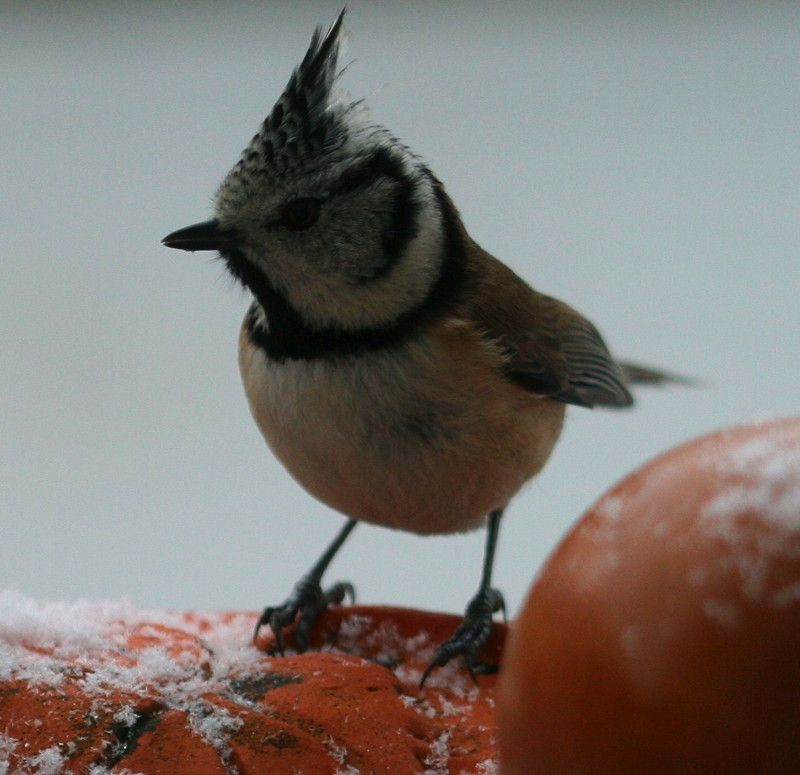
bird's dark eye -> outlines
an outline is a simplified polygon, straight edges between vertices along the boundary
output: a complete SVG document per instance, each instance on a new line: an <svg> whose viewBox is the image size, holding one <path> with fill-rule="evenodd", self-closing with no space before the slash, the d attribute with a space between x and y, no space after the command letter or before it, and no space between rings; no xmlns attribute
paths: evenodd
<svg viewBox="0 0 800 775"><path fill-rule="evenodd" d="M299 231L306 230L315 224L319 217L321 204L320 199L310 198L302 198L291 201L285 205L281 214L281 224L293 231Z"/></svg>

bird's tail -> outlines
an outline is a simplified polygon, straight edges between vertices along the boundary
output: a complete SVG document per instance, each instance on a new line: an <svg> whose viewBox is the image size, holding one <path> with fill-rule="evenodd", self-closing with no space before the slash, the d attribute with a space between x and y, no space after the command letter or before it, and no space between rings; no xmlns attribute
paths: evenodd
<svg viewBox="0 0 800 775"><path fill-rule="evenodd" d="M698 384L696 380L685 376L651 368L643 365L623 361L619 363L628 384L661 385L667 385L671 384L687 386L695 386Z"/></svg>

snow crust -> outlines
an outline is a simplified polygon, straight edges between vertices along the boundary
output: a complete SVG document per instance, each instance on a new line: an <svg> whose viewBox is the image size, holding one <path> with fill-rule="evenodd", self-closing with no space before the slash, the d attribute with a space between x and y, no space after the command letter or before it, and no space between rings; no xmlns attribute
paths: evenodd
<svg viewBox="0 0 800 775"><path fill-rule="evenodd" d="M757 438L723 444L717 454L704 456L703 465L723 482L717 493L702 506L700 517L709 535L725 542L729 548L729 561L734 567L740 579L740 589L745 600L778 608L800 603L800 579L778 589L774 589L773 571L778 563L800 560L800 446L797 441L797 434L784 425L778 425ZM723 617L730 625L736 617L733 603L727 602L717 606L706 604L706 611L713 618Z"/></svg>
<svg viewBox="0 0 800 775"><path fill-rule="evenodd" d="M132 730L141 722L145 700L162 712L173 710L184 712L190 730L217 751L223 764L232 772L230 738L245 725L244 715L258 704L233 690L237 679L270 670L273 661L251 645L253 616L248 614L213 613L184 613L135 609L128 601L112 602L41 603L12 591L0 591L0 681L23 680L33 692L39 687L43 693L77 688L92 701L91 714L110 718L122 728ZM412 697L422 673L420 666L429 662L438 643L424 630L408 637L391 618L377 619L356 613L343 618L333 645L324 645L323 651L367 656L391 668L405 693L399 699L413 713L437 724L439 729L424 760L425 775L446 775L451 755L451 735L479 699L480 691L455 660L430 674L426 691ZM23 741L10 736L0 726L0 775L61 775L74 751L69 742L59 742L20 760L19 756ZM338 775L359 775L342 743L330 738L324 744ZM112 767L96 763L85 771L90 775L141 775L119 765ZM486 759L474 770L481 775L494 775L498 772L495 760ZM102 754L114 756L116 743L108 742ZM9 757L13 754L22 765L10 770ZM28 724L41 726L43 721L32 719ZM342 667L359 664L348 660Z"/></svg>
<svg viewBox="0 0 800 775"><path fill-rule="evenodd" d="M202 616L170 612L135 609L128 601L112 602L40 603L13 591L0 591L0 681L23 680L33 687L62 688L67 677L77 683L83 693L92 699L95 712L117 705L119 693L152 699L164 710L178 709L186 712L191 729L219 752L224 762L229 756L227 740L244 722L229 710L204 699L205 695L224 691L228 681L257 663L262 669L267 663L262 652L249 645L252 631L252 616L208 613ZM24 759L24 770L9 770L8 758L22 742L4 735L0 737L0 775L60 775L67 761L63 748L54 745ZM137 650L133 659L127 643L133 629L139 637L158 639L160 627L179 630L200 639L186 638L186 652L158 645ZM133 704L118 707L113 720L126 727L133 727L140 718ZM98 764L90 769L89 775L105 775L108 769ZM198 641L204 648L203 660L197 657ZM123 771L115 767L115 775L122 775Z"/></svg>
<svg viewBox="0 0 800 775"><path fill-rule="evenodd" d="M764 438L759 438L735 445L728 445L720 455L704 461L708 467L727 482L727 486L704 507L703 516L710 520L730 521L743 514L755 513L774 526L794 531L800 529L800 449L796 445L790 446L793 439L777 431Z"/></svg>
<svg viewBox="0 0 800 775"><path fill-rule="evenodd" d="M774 590L771 579L777 563L800 560L800 445L796 426L789 422L773 422L754 429L755 435L740 428L716 434L691 444L688 457L679 450L645 469L645 477L617 488L600 500L593 511L597 517L579 528L589 537L598 548L592 557L573 559L574 570L580 570L585 583L591 587L592 579L614 571L621 564L619 531L650 531L651 539L667 544L679 551L686 541L698 541L698 529L710 546L721 547L709 552L706 560L689 571L688 584L700 592L719 572L736 571L742 596L748 602L780 608L800 604L800 578ZM724 628L734 625L738 617L737 606L730 600L705 599L702 606L708 618ZM688 468L697 469L710 494L704 497L696 484L683 496L677 495L686 485ZM670 499L676 504L676 514L664 513ZM636 525L623 517L627 513L637 515ZM688 517L698 520L687 526Z"/></svg>

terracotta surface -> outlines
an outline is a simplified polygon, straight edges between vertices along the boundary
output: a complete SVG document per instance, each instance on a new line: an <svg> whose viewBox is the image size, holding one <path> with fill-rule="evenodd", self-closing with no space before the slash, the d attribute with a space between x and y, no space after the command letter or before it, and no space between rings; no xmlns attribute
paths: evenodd
<svg viewBox="0 0 800 775"><path fill-rule="evenodd" d="M800 418L732 429L693 441L666 454L627 477L596 504L563 541L541 572L509 639L499 691L500 737L504 775L605 773L790 774L800 773Z"/></svg>
<svg viewBox="0 0 800 775"><path fill-rule="evenodd" d="M495 772L494 676L481 676L478 687L458 664L434 672L422 692L416 686L435 645L446 638L459 623L459 617L388 608L346 607L327 613L314 632L313 645L322 651L282 658L269 656L249 645L255 614L177 614L137 611L123 605L40 605L12 593L0 593L0 774L55 775L59 773L174 775L286 774L329 775L441 773L490 775ZM497 662L506 629L500 624L483 657Z"/></svg>

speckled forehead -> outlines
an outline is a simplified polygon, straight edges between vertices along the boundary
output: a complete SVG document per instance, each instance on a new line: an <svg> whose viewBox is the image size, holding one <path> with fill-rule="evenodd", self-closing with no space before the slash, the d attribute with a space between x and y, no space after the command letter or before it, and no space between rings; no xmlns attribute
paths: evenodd
<svg viewBox="0 0 800 775"><path fill-rule="evenodd" d="M228 174L218 190L215 199L215 211L221 220L245 221L250 213L260 218L277 209L288 200L308 196L325 199L337 186L346 170L358 165L362 156L356 153L329 154L306 164L299 164L282 175L274 175L263 169L256 171L237 165Z"/></svg>

